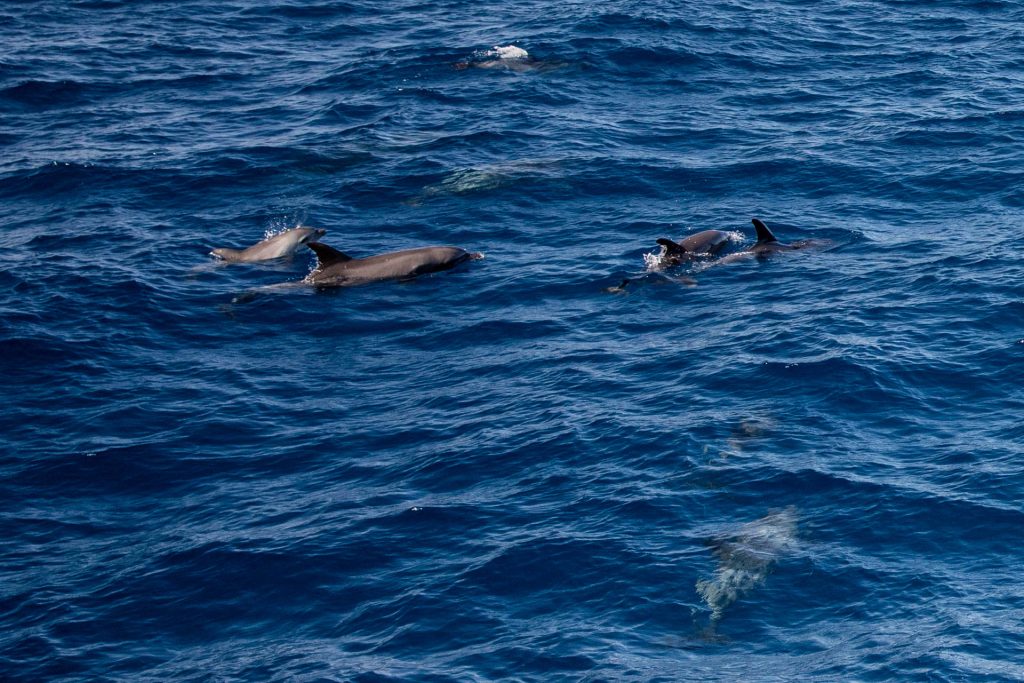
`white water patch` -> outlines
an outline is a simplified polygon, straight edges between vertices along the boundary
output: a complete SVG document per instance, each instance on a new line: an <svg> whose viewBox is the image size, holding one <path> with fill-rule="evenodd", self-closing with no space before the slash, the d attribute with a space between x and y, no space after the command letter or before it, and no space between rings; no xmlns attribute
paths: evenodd
<svg viewBox="0 0 1024 683"><path fill-rule="evenodd" d="M643 253L644 267L645 271L650 273L657 272L661 272L665 267L663 259L666 250L665 247L659 247L659 252Z"/></svg>
<svg viewBox="0 0 1024 683"><path fill-rule="evenodd" d="M264 239L268 239L282 233L295 228L308 227L304 225L306 214L305 212L295 212L280 216L270 219L264 233Z"/></svg>
<svg viewBox="0 0 1024 683"><path fill-rule="evenodd" d="M505 46L495 46L490 50L485 51L478 53L479 58L484 59L519 60L524 60L530 58L528 53L525 49L512 45Z"/></svg>

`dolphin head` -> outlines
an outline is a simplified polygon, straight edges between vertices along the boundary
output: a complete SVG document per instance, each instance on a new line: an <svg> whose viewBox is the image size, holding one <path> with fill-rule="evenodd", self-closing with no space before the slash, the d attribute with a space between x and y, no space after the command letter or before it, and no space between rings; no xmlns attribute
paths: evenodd
<svg viewBox="0 0 1024 683"><path fill-rule="evenodd" d="M317 241L327 233L325 229L302 227L296 229L302 232L298 239L298 244L306 244Z"/></svg>
<svg viewBox="0 0 1024 683"><path fill-rule="evenodd" d="M241 251L229 248L216 248L209 252L210 255L224 261L229 261L236 260Z"/></svg>

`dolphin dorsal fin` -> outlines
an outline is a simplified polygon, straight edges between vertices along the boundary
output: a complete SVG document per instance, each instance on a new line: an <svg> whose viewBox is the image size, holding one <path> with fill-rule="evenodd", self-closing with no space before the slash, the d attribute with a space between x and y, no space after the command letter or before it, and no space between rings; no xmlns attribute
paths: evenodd
<svg viewBox="0 0 1024 683"><path fill-rule="evenodd" d="M660 238L655 241L660 245L663 246L668 254L682 254L688 251L681 245L667 238Z"/></svg>
<svg viewBox="0 0 1024 683"><path fill-rule="evenodd" d="M774 234L769 229L764 222L756 218L751 219L756 231L758 243L765 243L776 242L778 241Z"/></svg>
<svg viewBox="0 0 1024 683"><path fill-rule="evenodd" d="M310 242L306 245L315 252L318 260L318 267L323 268L334 264L353 260L350 256L325 244L317 242Z"/></svg>

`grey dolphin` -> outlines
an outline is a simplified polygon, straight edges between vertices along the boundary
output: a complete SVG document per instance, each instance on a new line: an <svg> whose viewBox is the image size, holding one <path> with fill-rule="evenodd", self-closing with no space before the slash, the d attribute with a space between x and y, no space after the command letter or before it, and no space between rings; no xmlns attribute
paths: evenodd
<svg viewBox="0 0 1024 683"><path fill-rule="evenodd" d="M426 274L450 269L468 260L484 258L482 254L469 252L458 247L442 246L425 247L386 253L365 258L354 258L325 244L313 242L306 245L316 253L318 261L317 268L306 278L305 282L322 287L351 286L386 280L403 280Z"/></svg>
<svg viewBox="0 0 1024 683"><path fill-rule="evenodd" d="M741 526L733 537L715 542L715 554L720 561L712 579L697 581L696 588L698 593L712 610L710 630L720 621L726 608L738 599L764 582L776 562L783 556L796 548L798 515L795 507L772 511L764 517Z"/></svg>
<svg viewBox="0 0 1024 683"><path fill-rule="evenodd" d="M755 228L757 240L750 248L744 251L730 254L718 260L721 265L747 259L753 256L764 258L779 252L800 250L812 247L826 247L832 243L827 240L818 240L810 239L789 243L780 242L764 222L754 217L752 221Z"/></svg>
<svg viewBox="0 0 1024 683"><path fill-rule="evenodd" d="M273 259L293 255L301 246L326 234L326 230L303 227L297 227L280 233L242 250L227 248L219 248L212 250L209 254L228 262L252 262Z"/></svg>
<svg viewBox="0 0 1024 683"><path fill-rule="evenodd" d="M712 256L722 249L729 239L729 234L723 231L715 230L705 230L686 237L678 243L666 238L660 238L655 241L664 248L661 259L663 265L676 265L699 256Z"/></svg>
<svg viewBox="0 0 1024 683"><path fill-rule="evenodd" d="M763 221L753 217L752 222L755 228L757 238L757 242L748 250L757 255L765 255L781 251L795 250L807 246L807 242L799 242L791 244L785 244L780 242Z"/></svg>

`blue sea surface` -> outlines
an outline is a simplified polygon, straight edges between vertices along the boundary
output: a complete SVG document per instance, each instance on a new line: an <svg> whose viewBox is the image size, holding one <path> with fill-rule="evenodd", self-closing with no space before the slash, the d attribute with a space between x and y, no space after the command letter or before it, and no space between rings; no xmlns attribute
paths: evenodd
<svg viewBox="0 0 1024 683"><path fill-rule="evenodd" d="M1024 679L1024 7L1020 0L722 0L511 2L323 0L11 0L0 5L0 673L2 681L1015 681ZM327 229L323 242L357 257L442 243L487 256L416 280L325 290L300 283L316 263L305 247L291 259L224 266L207 255L213 247L243 247L298 224ZM703 259L668 269L657 264L657 240L710 229L729 231L731 255L754 245L753 217L764 220L783 244L809 240L815 246L762 258Z"/></svg>

